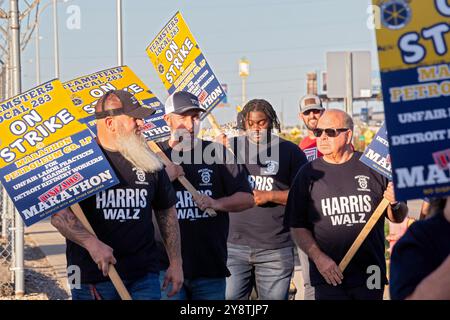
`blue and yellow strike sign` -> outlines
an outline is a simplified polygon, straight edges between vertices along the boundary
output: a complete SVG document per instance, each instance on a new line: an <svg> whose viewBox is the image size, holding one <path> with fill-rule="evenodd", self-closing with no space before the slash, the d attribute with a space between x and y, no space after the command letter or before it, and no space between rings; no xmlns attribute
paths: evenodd
<svg viewBox="0 0 450 320"><path fill-rule="evenodd" d="M182 16L178 11L152 41L147 48L146 51L153 65L157 71L166 89L167 89L170 95L176 91L186 91L190 92L198 97L200 102L207 112L202 115L202 119L217 106L225 97L225 93L218 80L205 58Z"/></svg>
<svg viewBox="0 0 450 320"><path fill-rule="evenodd" d="M365 148L363 155L359 158L364 164L376 171L387 178L387 179L392 180L392 171L390 158L389 151L389 143L388 145L386 126L383 124L369 145Z"/></svg>
<svg viewBox="0 0 450 320"><path fill-rule="evenodd" d="M75 120L80 116L79 110L72 108L73 104L59 80L52 80L8 100L1 102L0 107L0 130L1 134L0 149L0 168L34 152L63 138L81 131L86 128Z"/></svg>
<svg viewBox="0 0 450 320"><path fill-rule="evenodd" d="M142 105L156 109L156 111L149 119L145 119L145 129L143 133L148 140L156 140L170 135L170 130L163 118L165 113L165 109L163 105L147 86L142 82L128 66L121 66L101 71L74 79L63 83L64 87L74 103L82 113L82 118L78 119L81 123L86 123L92 131L96 134L95 116L94 116L96 102L107 92L113 90L124 90L130 92L140 101Z"/></svg>
<svg viewBox="0 0 450 320"><path fill-rule="evenodd" d="M442 197L450 194L450 106L448 102L450 94L450 53L448 52L450 44L450 3L446 0L374 0L373 4L379 9L381 25L376 31L378 52L381 72L382 88L394 182L397 199L403 200L427 197Z"/></svg>
<svg viewBox="0 0 450 320"><path fill-rule="evenodd" d="M118 180L106 159L90 133L85 126L77 121L81 115L80 109L76 108L67 94L59 80L53 80L1 103L0 126L2 137L0 144L1 163L0 168L0 179L2 183L27 226L47 217L52 214L116 184Z"/></svg>

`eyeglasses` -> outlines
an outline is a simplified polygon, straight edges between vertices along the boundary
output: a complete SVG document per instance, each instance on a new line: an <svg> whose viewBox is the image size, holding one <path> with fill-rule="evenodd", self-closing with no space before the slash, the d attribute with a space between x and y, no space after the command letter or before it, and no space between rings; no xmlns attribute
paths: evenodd
<svg viewBox="0 0 450 320"><path fill-rule="evenodd" d="M326 136L329 137L333 138L337 136L342 132L348 131L350 129L346 128L336 128L338 129L332 128L327 128L325 129L317 128L313 130L313 133L315 137L321 137L323 132L325 132Z"/></svg>
<svg viewBox="0 0 450 320"><path fill-rule="evenodd" d="M313 109L309 110L305 111L304 110L303 115L307 116L311 113L314 113L312 114L316 115L321 113L321 110L316 109Z"/></svg>

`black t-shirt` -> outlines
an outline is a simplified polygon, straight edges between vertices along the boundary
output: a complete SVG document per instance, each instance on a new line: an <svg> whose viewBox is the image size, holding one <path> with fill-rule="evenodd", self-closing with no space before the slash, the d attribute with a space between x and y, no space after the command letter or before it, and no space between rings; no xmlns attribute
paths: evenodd
<svg viewBox="0 0 450 320"><path fill-rule="evenodd" d="M152 221L152 209L159 210L167 209L176 204L175 192L165 170L161 170L156 173L150 174L136 168L118 152L103 150L118 178L121 183L84 200L79 203L98 238L103 242L113 248L113 254L117 261L116 269L123 280L132 280L143 276L150 272L159 272L159 254L154 239L154 227ZM81 269L81 283L94 283L108 280L102 274L90 256L87 250L67 239L67 265L78 265Z"/></svg>
<svg viewBox="0 0 450 320"><path fill-rule="evenodd" d="M225 277L230 275L229 271L226 266L227 254L226 242L229 228L229 213L218 211L216 217L211 217L205 212L199 209L193 200L191 195L177 179L173 184L178 200L176 206L180 228L184 276L187 280L202 277L214 278L219 277ZM222 145L206 141L198 140L195 148L182 154L183 160L177 159L180 154L169 146L168 141L160 142L159 145L166 155L174 162L182 166L187 180L201 193L205 194L215 199L230 196L237 192L244 192L251 193L251 189L247 181L247 173L244 166L236 164L233 155L224 156L225 150ZM228 159L230 164L223 164L222 159ZM167 260L161 267L167 268ZM213 157L208 157L209 153Z"/></svg>
<svg viewBox="0 0 450 320"><path fill-rule="evenodd" d="M426 277L439 267L450 254L450 222L440 213L426 220L420 221L413 223L402 238L395 244L391 258L390 273L390 291L391 299L396 300L402 300L412 294L418 284Z"/></svg>
<svg viewBox="0 0 450 320"><path fill-rule="evenodd" d="M316 159L302 167L299 171L290 190L285 217L285 224L290 227L297 228L306 228L312 231L313 235L321 250L339 264L352 244L382 199L388 180L365 165L359 160L361 153L355 152L350 160L342 164L329 164L322 158ZM344 272L343 285L349 287L364 285L371 273L367 274L367 268L372 265L379 266L384 277L385 284L387 282L384 249L384 219L380 218L353 258ZM310 275L312 285L327 283L311 260L310 261Z"/></svg>
<svg viewBox="0 0 450 320"><path fill-rule="evenodd" d="M239 163L244 163L249 173L249 182L254 190L269 191L281 191L289 189L299 168L307 162L306 156L295 144L278 137L272 136L272 141L279 140L275 143L258 146L250 141L245 135L230 140L230 144L237 150ZM237 214L230 214L230 232L228 238L228 242L260 249L277 249L294 245L290 238L289 229L283 225L285 206L277 203L269 202L263 205L251 208Z"/></svg>

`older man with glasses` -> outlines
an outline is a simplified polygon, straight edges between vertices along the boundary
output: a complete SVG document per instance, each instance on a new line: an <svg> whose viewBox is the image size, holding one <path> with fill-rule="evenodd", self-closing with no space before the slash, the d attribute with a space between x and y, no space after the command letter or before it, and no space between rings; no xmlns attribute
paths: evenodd
<svg viewBox="0 0 450 320"><path fill-rule="evenodd" d="M388 180L359 161L361 153L354 151L351 144L353 133L353 122L350 116L342 110L329 109L322 114L313 133L317 138L317 148L324 156L313 160L300 169L289 192L285 215L285 224L291 228L291 234L295 242L309 256L311 285L315 287L315 299L320 300L382 299L384 286L387 282L384 252L384 219L380 219L368 236L344 272L339 269L338 265L384 196L390 203L385 213L386 217L394 222L401 222L407 214L406 204L396 201L393 186ZM369 289L367 285L368 279L374 274L367 271L375 269L379 271L379 288Z"/></svg>

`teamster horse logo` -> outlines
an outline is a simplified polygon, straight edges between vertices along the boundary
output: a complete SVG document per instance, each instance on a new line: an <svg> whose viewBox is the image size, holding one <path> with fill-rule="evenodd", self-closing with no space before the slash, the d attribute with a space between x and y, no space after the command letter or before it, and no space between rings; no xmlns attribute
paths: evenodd
<svg viewBox="0 0 450 320"><path fill-rule="evenodd" d="M262 168L262 175L276 175L279 169L279 162L274 160L268 160L265 162L265 166Z"/></svg>
<svg viewBox="0 0 450 320"><path fill-rule="evenodd" d="M363 175L357 175L359 176L355 176L355 180L356 179L359 186L358 191L370 191L370 189L368 189L368 180L371 179L367 176Z"/></svg>
<svg viewBox="0 0 450 320"><path fill-rule="evenodd" d="M211 175L213 171L209 169L206 168L198 170L198 172L200 175L202 183L199 185L206 186L210 186L211 184Z"/></svg>
<svg viewBox="0 0 450 320"><path fill-rule="evenodd" d="M134 167L133 168L132 170L135 171L137 178L138 182L135 183L140 184L141 184L146 181L145 173L142 169Z"/></svg>

